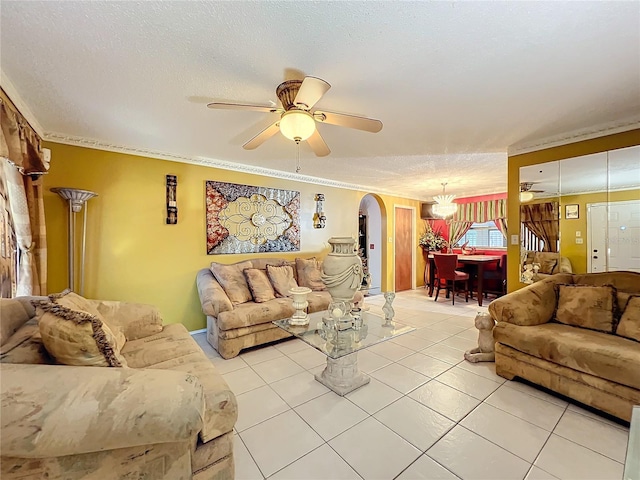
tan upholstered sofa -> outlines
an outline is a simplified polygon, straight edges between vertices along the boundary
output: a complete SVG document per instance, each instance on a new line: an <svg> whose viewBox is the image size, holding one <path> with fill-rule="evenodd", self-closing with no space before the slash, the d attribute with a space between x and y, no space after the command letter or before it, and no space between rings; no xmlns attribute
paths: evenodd
<svg viewBox="0 0 640 480"><path fill-rule="evenodd" d="M287 337L291 335L272 324L272 321L291 317L295 311L292 305L292 299L285 296L277 297L259 302L255 301L256 292L252 292L250 296L243 298L241 303L233 302L214 274L213 269L221 265L214 262L211 268L200 269L197 274L197 285L203 313L207 316L207 339L223 358L229 359L237 356L242 349L263 344ZM313 290L307 297L309 305L307 309L309 313L320 311L327 308L331 300L329 293L325 290L319 278L321 263L317 262L317 271L310 267L316 259L298 259L291 261L278 258L256 258L227 266L237 266L242 271L248 269L267 270L268 266L289 265L292 269L296 284L309 287ZM364 297L361 292L357 292L353 302L361 306ZM242 288L252 290L245 284ZM309 267L315 275L309 273Z"/></svg>
<svg viewBox="0 0 640 480"><path fill-rule="evenodd" d="M0 474L1 479L101 479L234 479L232 430L237 417L236 398L215 368L182 324L163 325L157 310L150 306L129 303L90 301L110 324L121 325L126 341L120 353L129 367L73 366L56 364L44 348L31 296L15 299L0 299L0 393L2 402L0 444L1 461Z"/></svg>
<svg viewBox="0 0 640 480"><path fill-rule="evenodd" d="M539 265L539 269L538 273L534 274L533 281L538 281L548 277L550 275L561 273L573 273L572 265L569 259L560 255L559 253L549 252L542 252L528 251L524 263L525 265L530 264L535 264Z"/></svg>
<svg viewBox="0 0 640 480"><path fill-rule="evenodd" d="M496 372L507 379L520 377L630 422L632 406L640 404L640 273L628 272L609 272L605 273L574 275L564 274L554 275L495 300L489 306L489 312L497 324L494 330Z"/></svg>

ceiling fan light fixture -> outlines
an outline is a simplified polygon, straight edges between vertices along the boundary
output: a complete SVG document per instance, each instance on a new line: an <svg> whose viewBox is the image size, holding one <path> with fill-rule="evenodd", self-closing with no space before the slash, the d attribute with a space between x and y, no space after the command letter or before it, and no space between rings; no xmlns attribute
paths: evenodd
<svg viewBox="0 0 640 480"><path fill-rule="evenodd" d="M535 196L534 193L527 191L524 191L520 192L519 197L521 203L525 203L530 201L533 200L534 196Z"/></svg>
<svg viewBox="0 0 640 480"><path fill-rule="evenodd" d="M294 109L286 112L282 115L280 122L280 132L287 138L298 142L307 140L315 132L316 128L315 121L313 117L310 113L303 110Z"/></svg>
<svg viewBox="0 0 640 480"><path fill-rule="evenodd" d="M443 183L443 194L434 197L434 201L436 202L432 207L432 212L437 216L442 218L446 218L454 215L457 211L457 204L453 203L455 195L445 195L445 189L446 183Z"/></svg>

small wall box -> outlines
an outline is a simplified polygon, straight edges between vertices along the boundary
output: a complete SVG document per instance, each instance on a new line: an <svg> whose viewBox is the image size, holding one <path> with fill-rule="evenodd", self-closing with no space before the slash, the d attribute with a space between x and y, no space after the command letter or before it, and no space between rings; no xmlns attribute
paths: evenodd
<svg viewBox="0 0 640 480"><path fill-rule="evenodd" d="M177 175L166 175L166 199L167 213L166 224L177 224L178 215L177 206Z"/></svg>

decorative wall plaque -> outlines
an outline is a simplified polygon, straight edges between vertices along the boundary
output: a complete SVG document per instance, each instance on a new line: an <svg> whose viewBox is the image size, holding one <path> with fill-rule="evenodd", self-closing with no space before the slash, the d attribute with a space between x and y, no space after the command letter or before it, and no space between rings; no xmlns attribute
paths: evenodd
<svg viewBox="0 0 640 480"><path fill-rule="evenodd" d="M212 181L206 181L206 192L207 254L254 253L296 251L300 251L300 235L299 218L300 192Z"/></svg>
<svg viewBox="0 0 640 480"><path fill-rule="evenodd" d="M166 175L166 195L167 213L166 224L177 224L177 175Z"/></svg>

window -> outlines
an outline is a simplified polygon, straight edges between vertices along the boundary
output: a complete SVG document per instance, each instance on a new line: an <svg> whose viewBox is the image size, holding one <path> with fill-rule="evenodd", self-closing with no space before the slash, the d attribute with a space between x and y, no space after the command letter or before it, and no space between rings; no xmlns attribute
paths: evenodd
<svg viewBox="0 0 640 480"><path fill-rule="evenodd" d="M493 221L483 223L474 223L464 236L458 241L458 245L461 245L468 241L468 246L472 247L491 248L507 247L506 239L498 229Z"/></svg>

